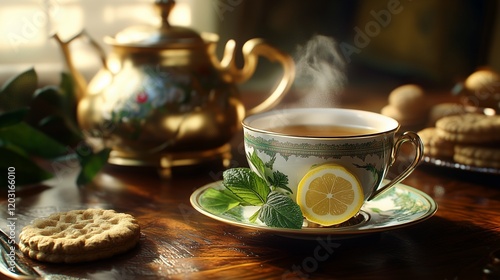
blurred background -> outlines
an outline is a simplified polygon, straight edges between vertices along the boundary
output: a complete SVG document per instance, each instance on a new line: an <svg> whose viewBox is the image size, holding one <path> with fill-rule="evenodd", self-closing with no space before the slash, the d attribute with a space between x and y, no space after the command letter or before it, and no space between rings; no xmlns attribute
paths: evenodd
<svg viewBox="0 0 500 280"><path fill-rule="evenodd" d="M319 35L334 40L334 44L316 48L321 52L326 48L335 48L335 59L343 59L343 68L350 86L382 84L389 88L403 83L416 82L431 88L450 88L458 81L462 80L480 66L488 66L500 72L500 5L498 0L400 0L350 0L346 1L314 0L303 1L297 0L177 0L177 5L170 18L171 23L190 27L200 32L211 32L220 34L220 53L227 39L235 39L240 47L248 39L261 36L271 44L291 54L298 60L305 47ZM102 41L103 36L113 35L127 27L140 24L157 24L161 21L153 8L153 0L2 0L0 7L0 82L34 65L42 83L57 83L64 64L58 47L49 36L55 32L64 38L69 38L84 28L102 45L109 50ZM83 43L74 42L74 47L78 66L89 79L101 67L97 56ZM262 63L262 71L244 87L249 90L267 86L274 74L272 67Z"/></svg>

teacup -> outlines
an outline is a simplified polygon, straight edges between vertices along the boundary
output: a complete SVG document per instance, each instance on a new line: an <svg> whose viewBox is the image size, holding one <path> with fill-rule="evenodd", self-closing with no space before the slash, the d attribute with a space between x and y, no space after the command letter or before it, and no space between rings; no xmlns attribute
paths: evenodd
<svg viewBox="0 0 500 280"><path fill-rule="evenodd" d="M423 143L415 132L406 132L397 138L396 133L400 126L397 121L389 117L373 112L358 110L330 108L295 108L270 111L250 116L243 120L245 150L250 167L255 170L250 158L253 153L265 163L267 175L272 176L273 172L279 171L288 177L288 187L292 190L291 199L296 200L297 187L301 179L312 167L327 163L335 163L342 166L354 174L358 179L363 189L365 203L378 195L404 180L415 168L422 158L423 154ZM396 176L386 184L382 185L389 169L394 163L399 154L402 144L408 142L414 146L415 156L410 164Z"/></svg>

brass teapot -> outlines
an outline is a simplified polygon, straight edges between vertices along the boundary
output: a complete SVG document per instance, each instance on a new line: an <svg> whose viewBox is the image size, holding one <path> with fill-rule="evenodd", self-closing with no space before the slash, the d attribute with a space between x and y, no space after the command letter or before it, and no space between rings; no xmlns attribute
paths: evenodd
<svg viewBox="0 0 500 280"><path fill-rule="evenodd" d="M215 54L218 38L216 34L199 34L188 28L169 25L168 16L175 3L170 0L159 0L154 3L161 15L162 23L160 27L147 26L129 27L112 37L107 37L103 40L113 48L107 58L103 49L84 31L64 42L58 36L54 35L62 50L68 68L74 78L80 95L77 114L79 124L90 139L99 140L107 147L112 149L109 160L112 164L137 166L148 165L160 167L165 176L169 176L173 166L197 164L207 160L220 159L227 167L230 159L230 140L241 127L241 121L246 115L270 109L278 103L289 89L294 79L295 71L294 63L291 57L259 39L251 39L244 44L242 50L245 65L239 69L235 63L235 43L233 39L227 42L221 62ZM259 56L279 62L284 69L283 76L271 94L257 106L247 110L239 97L237 85L248 80L256 69ZM72 61L68 43L79 37L86 37L99 54L102 61L102 67L88 85Z"/></svg>

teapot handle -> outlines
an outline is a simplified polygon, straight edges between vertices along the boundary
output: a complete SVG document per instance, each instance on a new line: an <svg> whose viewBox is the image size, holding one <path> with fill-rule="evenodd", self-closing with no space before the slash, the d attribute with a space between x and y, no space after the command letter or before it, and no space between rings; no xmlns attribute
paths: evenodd
<svg viewBox="0 0 500 280"><path fill-rule="evenodd" d="M234 52L236 43L233 39L227 42L223 57L220 65L224 78L227 82L242 83L248 80L255 72L257 65L259 56L263 56L272 62L277 62L281 64L283 68L283 75L281 79L270 95L264 101L247 111L248 115L253 114L267 110L273 107L280 102L290 88L295 78L295 65L293 59L287 54L273 47L266 43L262 39L256 38L248 41L243 45L242 52L244 60L244 66L240 69L235 65Z"/></svg>

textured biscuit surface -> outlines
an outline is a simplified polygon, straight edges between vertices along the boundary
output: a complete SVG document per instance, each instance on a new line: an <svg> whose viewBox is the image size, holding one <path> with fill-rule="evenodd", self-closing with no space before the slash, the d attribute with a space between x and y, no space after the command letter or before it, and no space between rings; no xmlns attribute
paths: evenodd
<svg viewBox="0 0 500 280"><path fill-rule="evenodd" d="M495 142L500 140L500 115L490 116L480 114L468 113L458 115L443 117L436 122L437 134L444 139L448 141L453 141L459 143L476 143L478 144Z"/></svg>
<svg viewBox="0 0 500 280"><path fill-rule="evenodd" d="M485 167L500 168L500 147L479 146L465 145L456 145L455 149L454 160L459 163L481 167Z"/></svg>
<svg viewBox="0 0 500 280"><path fill-rule="evenodd" d="M434 157L443 158L449 158L453 157L454 153L454 142L447 141L438 136L436 132L436 128L432 127L428 127L418 132L418 136L419 135L424 145L424 154Z"/></svg>
<svg viewBox="0 0 500 280"><path fill-rule="evenodd" d="M128 214L118 213L113 210L95 209L87 209L85 210L76 210L52 214L48 217L37 219L30 225L24 227L19 237L19 247L22 252L32 258L42 261L57 263L70 263L91 261L109 257L129 250L138 243L140 236L140 227L134 217Z"/></svg>

